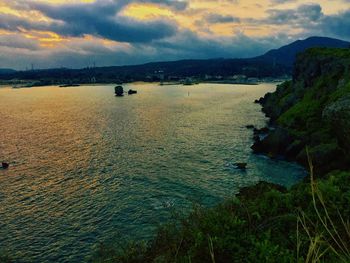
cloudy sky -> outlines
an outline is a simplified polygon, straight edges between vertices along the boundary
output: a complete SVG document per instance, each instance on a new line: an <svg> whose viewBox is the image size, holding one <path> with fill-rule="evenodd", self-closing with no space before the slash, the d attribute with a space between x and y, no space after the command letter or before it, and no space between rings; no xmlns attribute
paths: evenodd
<svg viewBox="0 0 350 263"><path fill-rule="evenodd" d="M94 63L99 66L134 64L153 61L172 60L188 58L243 57L255 56L293 41L315 35L339 38L345 40L350 40L350 0L307 1L293 0L158 0L0 0L0 67L8 67L22 70L33 64L35 68L65 67L76 68L90 66Z"/></svg>

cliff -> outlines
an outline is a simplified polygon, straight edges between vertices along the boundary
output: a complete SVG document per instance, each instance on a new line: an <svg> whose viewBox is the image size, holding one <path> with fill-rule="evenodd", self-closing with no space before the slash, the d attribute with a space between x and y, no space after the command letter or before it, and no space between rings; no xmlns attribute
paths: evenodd
<svg viewBox="0 0 350 263"><path fill-rule="evenodd" d="M279 85L276 92L267 94L259 100L263 107L263 111L269 118L273 128L263 140L257 139L252 148L255 152L266 153L272 157L283 156L291 160L295 160L302 164L307 165L305 149L307 145L310 150L310 155L315 164L317 175L323 175L334 169L344 169L349 167L350 161L349 157L350 149L350 55L350 49L314 48L298 55L293 72L293 80Z"/></svg>

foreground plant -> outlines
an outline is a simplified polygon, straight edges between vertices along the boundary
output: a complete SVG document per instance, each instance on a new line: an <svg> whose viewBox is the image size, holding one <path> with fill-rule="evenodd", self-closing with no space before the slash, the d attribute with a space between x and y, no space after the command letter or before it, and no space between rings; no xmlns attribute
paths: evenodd
<svg viewBox="0 0 350 263"><path fill-rule="evenodd" d="M307 214L303 211L299 211L298 222L298 229L297 231L298 235L297 256L299 259L299 250L300 246L299 237L299 223L302 227L309 238L309 246L305 262L320 262L325 255L330 251L336 255L340 262L350 262L350 230L349 217L345 220L338 207L334 204L324 198L322 192L319 188L314 176L314 167L309 152L308 148L306 149L310 171L310 181L313 209L317 216L316 221L314 222L308 218ZM334 206L336 210L336 217L330 215L329 209Z"/></svg>

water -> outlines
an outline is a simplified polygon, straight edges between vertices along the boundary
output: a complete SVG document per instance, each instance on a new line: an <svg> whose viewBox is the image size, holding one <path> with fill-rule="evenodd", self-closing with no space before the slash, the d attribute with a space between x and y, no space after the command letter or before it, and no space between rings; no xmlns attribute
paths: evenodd
<svg viewBox="0 0 350 263"><path fill-rule="evenodd" d="M1 125L0 130L0 159L12 163L9 170L0 170L0 250L5 249L13 256L27 262L80 262L90 255L98 242L113 240L119 241L127 239L147 239L153 236L157 225L168 220L173 210L188 211L194 203L211 206L236 193L240 188L263 180L289 186L304 176L304 171L297 165L251 154L250 146L252 142L252 132L244 127L249 123L261 127L265 125L266 119L260 111L260 106L251 102L275 88L271 83L254 86L202 84L193 86L158 86L154 84L131 84L124 87L138 90L138 94L121 98L114 97L113 85L66 88L48 87L25 89L0 88ZM234 162L248 162L248 170L244 172L234 169Z"/></svg>

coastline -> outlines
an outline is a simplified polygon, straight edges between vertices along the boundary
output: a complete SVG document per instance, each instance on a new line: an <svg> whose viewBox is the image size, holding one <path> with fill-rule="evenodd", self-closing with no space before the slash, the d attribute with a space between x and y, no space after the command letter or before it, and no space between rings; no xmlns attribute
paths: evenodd
<svg viewBox="0 0 350 263"><path fill-rule="evenodd" d="M26 81L18 83L14 83L10 81L11 82L4 82L0 84L0 88L15 88L19 89L23 88L46 87L54 87L58 86L64 88L82 86L90 86L111 85L119 85L118 83L112 82L87 83L75 83L71 84L61 83L50 84L46 83L33 83L33 81ZM262 84L267 83L277 84L282 82L277 78L276 81L272 81L246 82L234 81L230 80L214 81L210 81L202 80L196 81L190 84L188 84L181 82L163 82L157 81L153 82L141 81L135 81L123 83L122 85L142 83L146 83L150 84L151 83L162 86L182 85L187 86L185 85L208 84L222 84L241 85L245 85L249 86Z"/></svg>
<svg viewBox="0 0 350 263"><path fill-rule="evenodd" d="M332 57L331 50L325 49L319 51L324 57L315 56L316 49L312 49L298 57L293 80L279 85L275 93L269 93L255 102L260 104L264 113L270 120L263 138L256 136L252 148L254 152L266 154L271 157L276 158L281 156L288 160L297 162L307 168L309 164L306 151L307 146L310 150L310 157L314 160L316 167L315 174L321 177L336 169L349 169L349 141L350 125L348 121L349 117L349 100L347 96L348 88L346 84L346 74L342 77L337 76L345 73L339 73L339 63L343 64L344 69L349 66L349 61L346 57L348 51L344 50L344 58ZM321 64L327 68L327 72L317 66ZM328 77L333 75L338 77L332 80ZM306 69L304 65L309 65Z"/></svg>
<svg viewBox="0 0 350 263"><path fill-rule="evenodd" d="M168 262L173 260L177 262L254 262L304 262L310 258L317 258L316 262L348 262L350 257L345 251L350 247L348 227L344 222L349 221L350 208L348 204L350 193L350 170L348 157L349 145L343 143L349 140L350 128L349 120L350 112L350 95L350 79L345 75L341 76L342 64L345 73L350 67L350 51L343 51L340 58L333 55L339 50L325 49L313 49L299 56L294 75L293 82L287 82L279 86L275 92L267 94L259 100L274 129L264 129L265 135L255 137L255 152L264 154L275 159L282 156L298 162L309 168L310 174L305 179L288 189L272 184L261 182L253 186L241 189L239 194L213 208L195 208L191 214L159 228L157 237L149 243L131 243L123 250L101 246L92 259L93 263L113 258L119 262ZM319 92L325 91L325 102L310 109L310 105L320 100ZM333 121L337 121L337 130L327 129L328 125L332 127ZM307 127L299 120L305 120L306 115ZM299 97L293 93L300 91ZM313 118L318 115L322 120ZM323 67L328 70L322 72Z"/></svg>

